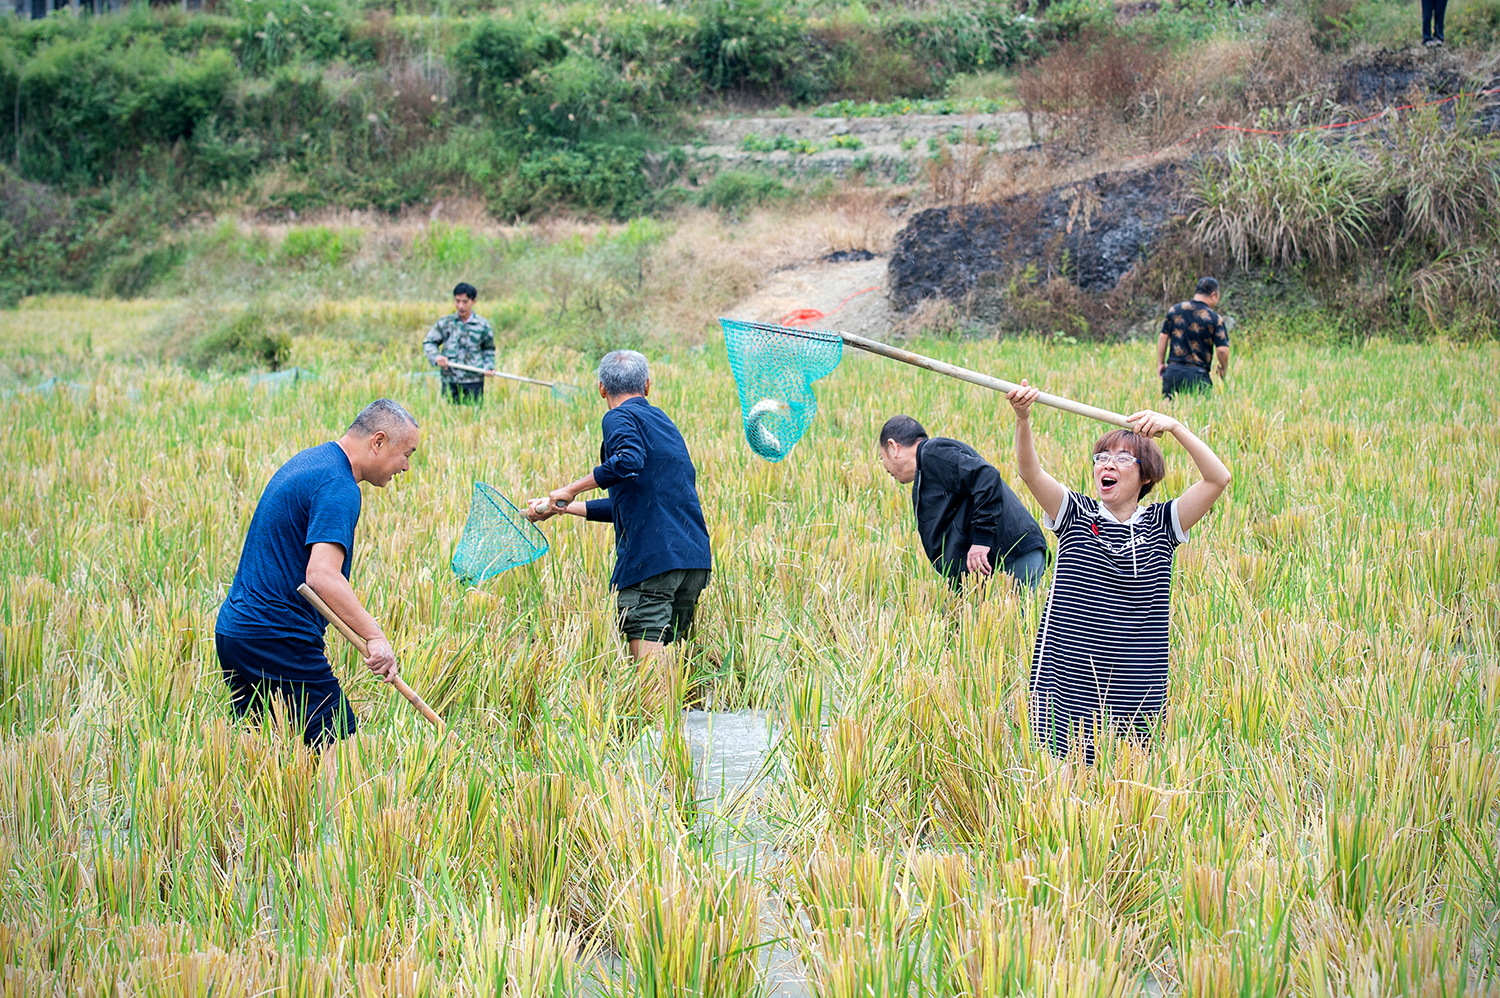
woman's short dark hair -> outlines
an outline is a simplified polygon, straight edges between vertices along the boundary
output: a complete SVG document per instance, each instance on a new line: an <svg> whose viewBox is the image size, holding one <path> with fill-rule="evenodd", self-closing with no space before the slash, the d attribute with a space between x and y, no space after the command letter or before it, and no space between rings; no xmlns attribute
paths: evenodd
<svg viewBox="0 0 1500 998"><path fill-rule="evenodd" d="M1144 498L1165 476L1165 462L1160 446L1152 439L1123 428L1107 433L1096 441L1092 453L1123 451L1133 454L1139 463L1141 482L1137 500Z"/></svg>
<svg viewBox="0 0 1500 998"><path fill-rule="evenodd" d="M1201 277L1197 284L1195 293L1198 295L1209 296L1219 291L1220 285L1216 279L1210 276Z"/></svg>
<svg viewBox="0 0 1500 998"><path fill-rule="evenodd" d="M477 290L473 285L466 282L461 282L454 287L453 294L454 297L461 295L467 296L471 301L477 300Z"/></svg>
<svg viewBox="0 0 1500 998"><path fill-rule="evenodd" d="M910 446L920 440L928 438L928 434L918 421L907 415L894 415L887 420L880 431L878 447L882 449L892 440L904 447Z"/></svg>

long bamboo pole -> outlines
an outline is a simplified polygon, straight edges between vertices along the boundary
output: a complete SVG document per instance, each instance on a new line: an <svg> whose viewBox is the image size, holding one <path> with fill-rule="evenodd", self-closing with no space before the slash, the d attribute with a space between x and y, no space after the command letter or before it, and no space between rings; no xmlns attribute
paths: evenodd
<svg viewBox="0 0 1500 998"><path fill-rule="evenodd" d="M837 334L846 345L920 368L1007 394L1020 385L933 359L883 343L852 334L841 332ZM1058 409L1127 428L1132 427L1124 416L1115 412L1043 392L1038 395L1036 402Z"/></svg>
<svg viewBox="0 0 1500 998"><path fill-rule="evenodd" d="M356 632L306 583L298 585L298 592L364 656L369 654L367 641ZM391 681L399 693L409 702L441 733L444 729L444 722L408 684L398 675Z"/></svg>
<svg viewBox="0 0 1500 998"><path fill-rule="evenodd" d="M560 383L531 378L490 369L486 369L458 363L450 361L448 366L455 369L475 373L484 374L531 384L549 387L559 387L570 388L574 386L565 386Z"/></svg>

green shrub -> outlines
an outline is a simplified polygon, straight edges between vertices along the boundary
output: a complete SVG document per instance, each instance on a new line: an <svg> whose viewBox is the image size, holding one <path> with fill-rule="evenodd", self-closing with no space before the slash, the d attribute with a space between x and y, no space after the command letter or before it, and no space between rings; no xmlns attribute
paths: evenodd
<svg viewBox="0 0 1500 998"><path fill-rule="evenodd" d="M185 248L176 243L167 243L146 248L114 259L107 264L95 287L95 292L107 297L130 298L142 296L154 285L168 276L185 258Z"/></svg>
<svg viewBox="0 0 1500 998"><path fill-rule="evenodd" d="M280 253L281 258L289 262L335 266L354 255L360 247L361 237L359 230L351 229L335 230L320 226L290 229L283 242Z"/></svg>
<svg viewBox="0 0 1500 998"><path fill-rule="evenodd" d="M192 345L188 354L188 362L200 371L215 368L229 372L234 372L265 365L274 371L282 367L290 355L291 337L287 332L270 330L267 316L260 308L252 306L236 317L223 323L200 337Z"/></svg>
<svg viewBox="0 0 1500 998"><path fill-rule="evenodd" d="M1457 43L1477 47L1492 47L1500 40L1500 0L1461 0L1449 9L1446 19L1446 31Z"/></svg>
<svg viewBox="0 0 1500 998"><path fill-rule="evenodd" d="M435 221L413 240L412 257L427 260L444 267L453 267L473 261L490 248L489 240L466 227Z"/></svg>
<svg viewBox="0 0 1500 998"><path fill-rule="evenodd" d="M1030 18L1013 14L1007 3L981 2L972 4L956 3L939 5L919 10L906 9L881 21L880 34L894 48L908 53L931 74L935 84L957 73L983 71L1008 67L1041 51Z"/></svg>
<svg viewBox="0 0 1500 998"><path fill-rule="evenodd" d="M1392 195L1386 203L1399 215L1399 239L1421 241L1447 253L1462 252L1473 244L1500 241L1500 144L1471 130L1472 105L1459 105L1456 127L1446 127L1437 108L1426 108L1403 114L1388 131L1389 139L1378 162L1382 186Z"/></svg>
<svg viewBox="0 0 1500 998"><path fill-rule="evenodd" d="M261 72L299 60L309 60L326 63L336 59L373 53L351 49L352 23L343 5L331 0L237 0L233 7L240 29L234 41L242 66L249 71Z"/></svg>
<svg viewBox="0 0 1500 998"><path fill-rule="evenodd" d="M520 85L528 75L561 61L567 54L567 48L554 32L534 21L508 17L488 17L477 21L466 38L456 48L452 57L453 64L478 97L497 102L505 99L505 91Z"/></svg>
<svg viewBox="0 0 1500 998"><path fill-rule="evenodd" d="M742 151L763 153L777 151L785 151L801 154L811 154L820 151L819 145L812 140L781 134L770 137L752 132L741 140L739 147ZM844 139L853 138L849 136L839 136ZM862 144L851 148L861 148ZM838 143L834 141L833 146L837 147Z"/></svg>
<svg viewBox="0 0 1500 998"><path fill-rule="evenodd" d="M786 197L790 193L789 189L774 177L754 172L729 170L718 173L704 187L700 195L700 205L734 212Z"/></svg>
<svg viewBox="0 0 1500 998"><path fill-rule="evenodd" d="M190 60L169 55L157 40L148 37L127 48L107 48L98 37L44 46L25 66L19 78L20 160L24 176L53 183L100 181L148 147L192 138L196 128L220 112L233 89L238 73L227 50L212 49ZM9 131L9 159L15 156L15 129Z"/></svg>
<svg viewBox="0 0 1500 998"><path fill-rule="evenodd" d="M784 0L704 0L698 12L698 32L691 58L705 85L714 90L727 89L771 90L784 83L792 70L805 56L806 45L802 21Z"/></svg>
<svg viewBox="0 0 1500 998"><path fill-rule="evenodd" d="M623 218L639 212L649 192L644 171L645 154L638 149L601 143L580 143L573 145L555 144L530 152L519 159L514 170L505 176L490 197L490 209L502 217L527 216L556 205L568 205L596 212L609 217Z"/></svg>

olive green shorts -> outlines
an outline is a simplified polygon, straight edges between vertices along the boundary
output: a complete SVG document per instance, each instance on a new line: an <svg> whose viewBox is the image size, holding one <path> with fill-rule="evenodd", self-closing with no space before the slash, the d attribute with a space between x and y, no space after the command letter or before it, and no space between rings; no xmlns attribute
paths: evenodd
<svg viewBox="0 0 1500 998"><path fill-rule="evenodd" d="M678 569L665 572L619 590L617 596L620 629L627 640L646 640L668 645L685 636L692 624L698 600L710 577L709 569Z"/></svg>

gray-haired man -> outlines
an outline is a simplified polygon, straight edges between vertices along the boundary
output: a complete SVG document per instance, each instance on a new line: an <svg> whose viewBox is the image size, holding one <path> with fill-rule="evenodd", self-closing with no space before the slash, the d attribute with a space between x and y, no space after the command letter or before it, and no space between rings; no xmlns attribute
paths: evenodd
<svg viewBox="0 0 1500 998"><path fill-rule="evenodd" d="M610 585L616 589L620 625L632 656L642 660L682 636L692 624L698 600L708 581L712 564L710 544L696 487L696 473L683 438L672 420L646 400L652 383L646 358L637 351L619 350L605 355L598 368L599 391L609 407L602 421L603 436L599 464L591 473L528 504L527 516L543 520L563 512L597 521L614 522L618 555ZM606 487L609 497L577 503L578 494Z"/></svg>
<svg viewBox="0 0 1500 998"><path fill-rule="evenodd" d="M377 622L363 607L348 581L353 561L353 539L361 508L360 481L381 488L406 469L421 438L417 423L405 409L389 399L379 399L365 407L340 439L298 452L273 475L256 506L233 582L216 620L216 649L237 715L278 696L287 701L303 726L304 741L317 746L354 731L356 721L324 653L324 620L296 591L304 581L368 643L367 667L389 683L398 671L390 645Z"/></svg>

